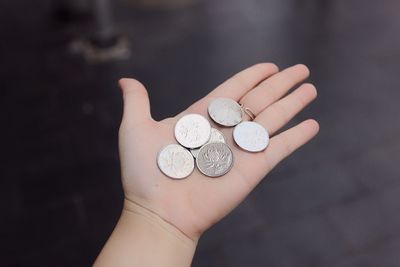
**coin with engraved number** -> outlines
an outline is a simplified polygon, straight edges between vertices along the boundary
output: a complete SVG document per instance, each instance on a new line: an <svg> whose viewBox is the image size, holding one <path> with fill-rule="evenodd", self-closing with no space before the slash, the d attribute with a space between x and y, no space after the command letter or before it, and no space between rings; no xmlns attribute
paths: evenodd
<svg viewBox="0 0 400 267"><path fill-rule="evenodd" d="M187 177L193 172L194 168L194 158L188 150L181 146L177 144L170 144L161 149L158 155L157 159L157 163L160 170L167 176L174 179L182 179Z"/></svg>
<svg viewBox="0 0 400 267"><path fill-rule="evenodd" d="M246 121L237 125L234 129L233 133L233 137L237 145L243 149L250 152L259 152L264 150L268 146L269 142L269 135L266 129L261 125L255 122L251 121Z"/></svg>
<svg viewBox="0 0 400 267"><path fill-rule="evenodd" d="M207 143L210 138L211 132L211 126L208 120L202 116L198 114L188 114L179 119L175 126L175 137L178 142L183 146L189 148L197 148Z"/></svg>
<svg viewBox="0 0 400 267"><path fill-rule="evenodd" d="M216 98L209 104L208 109L209 116L217 123L221 125L230 127L236 125L242 121L243 114L243 110L241 106L237 102L232 99L228 98Z"/></svg>
<svg viewBox="0 0 400 267"><path fill-rule="evenodd" d="M208 142L206 143L219 142L226 143L226 140L223 134L218 130L214 128L211 128L211 136ZM200 149L201 148L194 148L196 149L191 149L190 151L195 158L197 158L198 153Z"/></svg>
<svg viewBox="0 0 400 267"><path fill-rule="evenodd" d="M201 173L207 176L212 177L216 177L221 176L227 173L232 168L233 160L233 154L230 148L224 143L218 142L220 143L209 143L201 147L198 154L196 162L197 167Z"/></svg>

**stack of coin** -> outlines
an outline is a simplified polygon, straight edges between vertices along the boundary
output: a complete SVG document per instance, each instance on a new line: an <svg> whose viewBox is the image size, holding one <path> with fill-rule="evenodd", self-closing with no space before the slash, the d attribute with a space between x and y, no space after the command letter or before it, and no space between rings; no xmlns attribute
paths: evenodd
<svg viewBox="0 0 400 267"><path fill-rule="evenodd" d="M161 171L170 178L177 179L182 179L187 177L193 172L196 160L196 165L200 172L209 177L218 177L224 175L231 169L233 162L233 155L231 150L226 143L225 137L219 130L212 128L208 120L199 114L188 114L179 119L175 126L175 138L179 144L170 144L161 149L157 158L157 163Z"/></svg>
<svg viewBox="0 0 400 267"><path fill-rule="evenodd" d="M233 162L233 153L227 144L226 139L220 131L212 127L206 118L198 114L188 114L179 119L175 126L174 132L176 140L180 144L170 144L161 149L157 158L157 163L160 170L169 177L175 179L183 179L189 176L193 171L196 165L200 172L209 177L218 177L224 175L232 168ZM267 130L261 125L252 121L243 121L244 110L242 105L231 99L227 98L216 98L209 104L208 113L212 120L221 126L230 127L235 127L233 133L233 138L238 146L244 150L250 152L259 152L264 150L268 146L269 140L269 136Z"/></svg>

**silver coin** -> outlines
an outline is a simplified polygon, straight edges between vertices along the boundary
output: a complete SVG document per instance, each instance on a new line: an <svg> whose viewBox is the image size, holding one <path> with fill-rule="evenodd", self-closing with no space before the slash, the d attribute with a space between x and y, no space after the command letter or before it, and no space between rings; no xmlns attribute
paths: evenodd
<svg viewBox="0 0 400 267"><path fill-rule="evenodd" d="M201 146L208 142L210 138L211 132L211 126L208 120L204 117L198 114L188 114L179 119L175 126L175 137L178 142L183 146L189 148L196 148Z"/></svg>
<svg viewBox="0 0 400 267"><path fill-rule="evenodd" d="M214 128L211 128L211 135L209 141L206 143L219 142L226 143L226 140L223 134L218 130ZM200 149L201 148L193 148L195 149L190 149L191 154L196 158L197 158L198 153Z"/></svg>
<svg viewBox="0 0 400 267"><path fill-rule="evenodd" d="M237 125L234 129L233 133L233 137L237 145L243 149L250 152L259 152L263 150L268 146L269 142L269 135L266 129L261 125L253 121L246 121Z"/></svg>
<svg viewBox="0 0 400 267"><path fill-rule="evenodd" d="M212 177L216 177L221 176L227 173L232 168L233 160L233 155L231 149L224 143L218 142L220 143L209 143L205 145L200 148L196 162L196 164L200 172L201 172L207 176Z"/></svg>
<svg viewBox="0 0 400 267"><path fill-rule="evenodd" d="M208 109L209 116L217 123L224 126L234 126L242 121L243 113L242 107L235 101L229 98L216 98L209 104Z"/></svg>
<svg viewBox="0 0 400 267"><path fill-rule="evenodd" d="M194 168L194 158L188 150L181 146L177 144L170 144L161 149L157 157L157 163L160 170L166 175L171 178L176 179L182 179L187 177L193 172Z"/></svg>

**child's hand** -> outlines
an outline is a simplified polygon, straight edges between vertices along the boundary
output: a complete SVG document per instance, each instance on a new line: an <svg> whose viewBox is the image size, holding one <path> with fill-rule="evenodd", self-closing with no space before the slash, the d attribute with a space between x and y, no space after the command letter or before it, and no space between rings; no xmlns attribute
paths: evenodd
<svg viewBox="0 0 400 267"><path fill-rule="evenodd" d="M304 84L285 97L287 92L309 76L309 70L303 65L297 65L279 72L275 65L266 63L253 66L239 73L228 80L184 111L173 118L168 118L158 122L151 118L148 95L142 84L132 79L122 79L120 83L124 99L124 112L120 132L120 149L123 183L126 201L125 208L130 209L131 205L139 205L154 213L193 240L197 240L201 234L235 208L276 164L314 137L320 128L315 120L307 120L284 132L276 135L277 131L313 100L317 95L315 87L310 84ZM245 152L236 146L232 138L233 128L223 128L210 121L214 127L223 132L233 153L234 163L230 172L218 178L210 178L203 175L196 168L190 176L183 180L174 180L166 177L157 167L156 158L161 148L169 144L177 143L174 137L174 125L180 117L189 113L198 113L208 118L207 109L209 102L218 96L231 98L249 108L256 116L255 120L266 128L271 136L270 143L265 151L257 153Z"/></svg>

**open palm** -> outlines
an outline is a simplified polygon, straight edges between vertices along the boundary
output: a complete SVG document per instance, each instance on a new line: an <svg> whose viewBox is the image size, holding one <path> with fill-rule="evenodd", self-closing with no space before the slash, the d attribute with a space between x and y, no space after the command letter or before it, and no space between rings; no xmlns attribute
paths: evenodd
<svg viewBox="0 0 400 267"><path fill-rule="evenodd" d="M150 113L150 105L146 90L137 80L123 78L120 82L124 98L124 112L120 130L120 151L123 183L126 200L137 204L156 214L195 241L203 232L222 218L238 205L276 164L315 136L320 128L315 120L307 120L288 130L276 135L275 133L316 97L316 88L310 84L303 84L288 95L287 92L308 77L310 71L303 65L296 65L280 72L274 64L265 63L255 65L238 73L184 111L176 116L159 121L153 120ZM251 109L256 116L255 120L266 128L271 136L270 143L265 152L251 153L242 150L235 145L232 136L233 128L220 127L210 120L212 126L223 132L233 153L234 163L230 172L218 178L209 178L200 173L197 169L185 180L175 180L167 178L157 167L156 158L161 148L169 144L177 143L174 137L174 128L177 120L185 114L196 113L208 117L207 112L208 103L218 97L229 97Z"/></svg>

